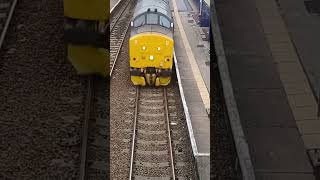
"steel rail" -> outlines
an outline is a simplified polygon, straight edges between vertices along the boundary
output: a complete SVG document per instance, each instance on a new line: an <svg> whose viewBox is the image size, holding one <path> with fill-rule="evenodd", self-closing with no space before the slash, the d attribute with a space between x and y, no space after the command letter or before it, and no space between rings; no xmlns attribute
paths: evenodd
<svg viewBox="0 0 320 180"><path fill-rule="evenodd" d="M10 22L12 18L13 13L17 2L17 0L13 0L11 3L11 5L9 13L6 20L4 28L2 30L0 38L0 50L1 48L6 35L8 27L9 27Z"/></svg>
<svg viewBox="0 0 320 180"><path fill-rule="evenodd" d="M164 103L165 109L166 118L167 126L168 139L170 154L170 159L172 175L173 180L177 179L176 178L175 173L174 161L173 152L172 143L170 127L170 123L168 107L167 93L166 88L163 88Z"/></svg>
<svg viewBox="0 0 320 180"><path fill-rule="evenodd" d="M80 180L85 180L86 178L87 166L87 154L88 138L88 134L89 122L90 118L91 106L94 94L93 91L93 78L94 77L90 76L88 78L88 89L86 98L85 113L84 119L84 123L82 127L82 133L81 148L81 152L80 171Z"/></svg>
<svg viewBox="0 0 320 180"><path fill-rule="evenodd" d="M140 87L136 87L136 91L135 108L134 119L133 130L132 143L131 152L130 167L129 180L132 180L133 172L134 153L135 149L136 130L137 125L138 109L139 103Z"/></svg>

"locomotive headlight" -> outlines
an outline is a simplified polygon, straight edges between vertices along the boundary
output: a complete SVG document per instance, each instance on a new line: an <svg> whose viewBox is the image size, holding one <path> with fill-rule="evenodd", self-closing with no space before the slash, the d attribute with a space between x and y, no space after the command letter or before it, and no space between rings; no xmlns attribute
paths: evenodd
<svg viewBox="0 0 320 180"><path fill-rule="evenodd" d="M157 50L160 51L161 49L162 48L158 47Z"/></svg>
<svg viewBox="0 0 320 180"><path fill-rule="evenodd" d="M154 56L152 55L150 55L149 59L152 60L154 59Z"/></svg>
<svg viewBox="0 0 320 180"><path fill-rule="evenodd" d="M142 50L146 50L146 47L144 46L142 46Z"/></svg>

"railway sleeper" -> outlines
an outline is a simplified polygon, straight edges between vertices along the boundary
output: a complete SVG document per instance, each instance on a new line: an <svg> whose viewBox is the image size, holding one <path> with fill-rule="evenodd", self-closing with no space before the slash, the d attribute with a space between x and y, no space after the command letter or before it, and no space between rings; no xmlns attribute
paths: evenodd
<svg viewBox="0 0 320 180"><path fill-rule="evenodd" d="M134 175L135 179L140 180L171 180L171 177L168 176L164 177L157 177L143 176L135 176ZM180 178L178 179L180 180Z"/></svg>
<svg viewBox="0 0 320 180"><path fill-rule="evenodd" d="M169 162L147 162L139 161L135 161L135 165L138 166L140 166L150 168L166 168L170 167Z"/></svg>

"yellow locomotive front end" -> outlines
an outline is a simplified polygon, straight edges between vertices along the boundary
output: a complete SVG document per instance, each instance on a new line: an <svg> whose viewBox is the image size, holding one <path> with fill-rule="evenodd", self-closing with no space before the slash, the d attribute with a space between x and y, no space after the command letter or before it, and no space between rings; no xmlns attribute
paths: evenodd
<svg viewBox="0 0 320 180"><path fill-rule="evenodd" d="M135 85L139 85L144 86L147 84L151 86L166 86L170 83L173 61L173 39L165 35L158 33L142 33L134 36L130 38L129 47L130 45L130 68L131 80Z"/></svg>
<svg viewBox="0 0 320 180"><path fill-rule="evenodd" d="M166 86L170 83L173 63L173 49L174 45L173 34L173 19L171 15L170 5L168 0L156 0L152 1L148 0L138 0L132 20L131 25L131 33L129 42L130 62L130 72L131 80L134 85L146 86L147 84L150 86Z"/></svg>

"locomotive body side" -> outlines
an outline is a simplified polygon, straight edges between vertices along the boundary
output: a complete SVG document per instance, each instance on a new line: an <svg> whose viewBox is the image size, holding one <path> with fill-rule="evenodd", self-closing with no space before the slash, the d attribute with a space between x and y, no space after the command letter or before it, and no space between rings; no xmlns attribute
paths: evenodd
<svg viewBox="0 0 320 180"><path fill-rule="evenodd" d="M134 85L139 85L144 86L147 84L151 86L166 86L170 83L173 61L173 48L174 44L173 37L173 26L170 8L168 0L139 0L137 4L131 25L131 34L129 42L130 54L130 69L131 79Z"/></svg>

